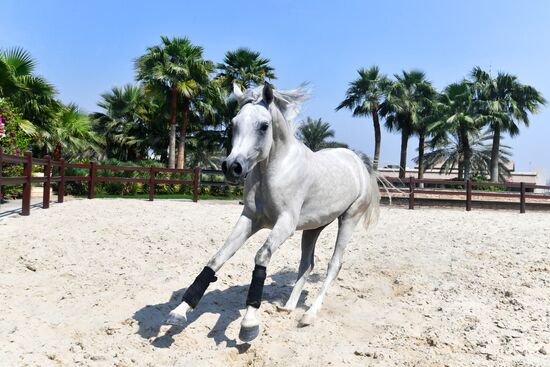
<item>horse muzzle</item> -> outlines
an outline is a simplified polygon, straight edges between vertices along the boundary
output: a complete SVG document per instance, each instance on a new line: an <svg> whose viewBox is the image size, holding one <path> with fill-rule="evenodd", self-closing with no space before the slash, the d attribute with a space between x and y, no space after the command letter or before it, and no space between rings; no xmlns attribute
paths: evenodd
<svg viewBox="0 0 550 367"><path fill-rule="evenodd" d="M225 176L226 182L232 185L237 185L242 183L247 176L247 172L245 169L245 164L238 158L232 161L226 159L222 164L222 170Z"/></svg>

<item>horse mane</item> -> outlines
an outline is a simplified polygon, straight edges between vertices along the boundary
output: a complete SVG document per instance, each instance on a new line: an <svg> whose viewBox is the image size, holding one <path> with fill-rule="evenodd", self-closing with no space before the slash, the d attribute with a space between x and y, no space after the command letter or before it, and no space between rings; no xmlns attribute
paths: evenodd
<svg viewBox="0 0 550 367"><path fill-rule="evenodd" d="M292 132L295 132L294 120L300 113L302 103L311 97L311 93L308 87L308 83L301 83L297 88L286 90L273 90L274 96L274 103L284 116L287 123ZM243 92L243 97L238 100L241 107L247 103L258 103L262 101L262 97L263 85L257 87L248 89Z"/></svg>

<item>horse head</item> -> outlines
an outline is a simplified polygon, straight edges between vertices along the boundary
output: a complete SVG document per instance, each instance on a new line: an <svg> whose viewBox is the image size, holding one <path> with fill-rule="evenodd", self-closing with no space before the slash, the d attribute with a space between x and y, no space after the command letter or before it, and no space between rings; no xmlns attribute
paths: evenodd
<svg viewBox="0 0 550 367"><path fill-rule="evenodd" d="M236 83L233 87L233 95L240 105L240 111L232 120L233 137L231 153L222 164L222 169L228 183L236 184L243 181L247 175L258 163L267 159L274 145L295 140L293 126L291 121L298 115L301 103L309 96L304 84L295 89L287 91L276 91L267 82L264 86L247 90L243 92Z"/></svg>

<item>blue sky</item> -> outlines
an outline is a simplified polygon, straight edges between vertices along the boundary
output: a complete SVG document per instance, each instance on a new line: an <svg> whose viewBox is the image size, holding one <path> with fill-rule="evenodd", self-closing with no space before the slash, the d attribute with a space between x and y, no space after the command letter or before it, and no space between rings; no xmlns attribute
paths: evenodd
<svg viewBox="0 0 550 367"><path fill-rule="evenodd" d="M39 61L38 72L56 85L64 102L77 102L86 111L95 111L99 95L112 87L134 81L133 60L144 52L146 47L159 43L160 35L189 37L193 42L204 47L206 58L220 63L225 52L243 46L259 51L271 60L278 77L274 84L281 88L289 88L308 80L313 88L314 96L304 107L303 115L328 120L336 132L336 139L348 143L351 147L373 154L372 122L365 118L352 118L348 111L333 111L343 97L349 81L355 78L357 68L377 64L384 73L391 74L414 68L423 70L436 87L440 88L467 75L473 66L516 74L522 82L535 86L550 101L550 27L549 22L550 2L544 0L456 1L315 1L265 0L260 2L238 1L86 1L47 1L3 0L1 5L0 48L20 46L28 50ZM531 119L531 127L523 130L518 138L504 140L513 147L517 171L543 167L550 172L550 113L547 107ZM383 132L381 160L383 164L397 163L399 159L399 136ZM415 156L417 140L410 139L409 158Z"/></svg>

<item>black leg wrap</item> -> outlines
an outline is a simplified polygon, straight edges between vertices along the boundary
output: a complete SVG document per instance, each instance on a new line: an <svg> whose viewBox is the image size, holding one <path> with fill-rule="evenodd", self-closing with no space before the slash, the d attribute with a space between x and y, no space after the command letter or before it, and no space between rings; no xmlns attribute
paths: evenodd
<svg viewBox="0 0 550 367"><path fill-rule="evenodd" d="M249 290L246 302L246 306L251 306L255 308L259 308L260 307L263 291L264 284L266 276L266 267L259 265L255 265Z"/></svg>
<svg viewBox="0 0 550 367"><path fill-rule="evenodd" d="M193 308L195 308L204 294L210 283L215 282L217 278L214 271L208 267L204 267L200 274L196 278L189 288L188 288L183 296L183 301Z"/></svg>

